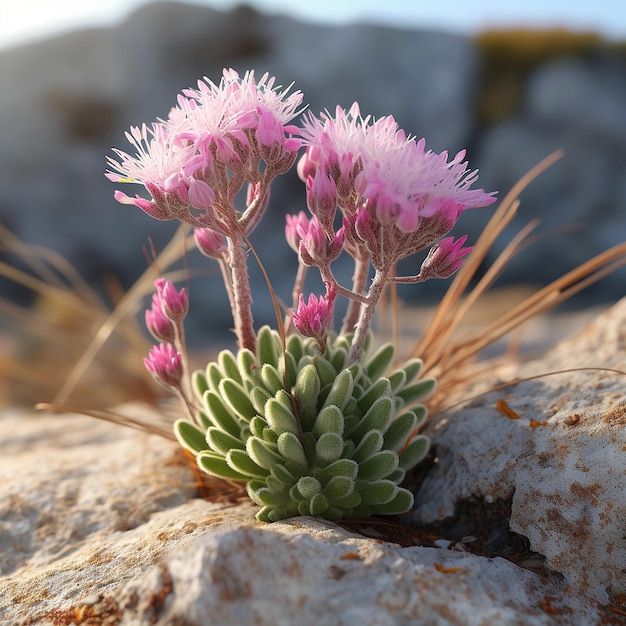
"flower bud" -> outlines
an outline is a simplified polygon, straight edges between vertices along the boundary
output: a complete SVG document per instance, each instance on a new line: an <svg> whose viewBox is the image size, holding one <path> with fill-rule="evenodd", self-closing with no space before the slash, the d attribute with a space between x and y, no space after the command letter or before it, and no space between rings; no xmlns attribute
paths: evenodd
<svg viewBox="0 0 626 626"><path fill-rule="evenodd" d="M161 309L164 315L173 322L181 322L185 317L188 310L188 300L186 292L184 288L178 292L172 282L163 278L158 278L154 284L157 289L157 293L161 303Z"/></svg>

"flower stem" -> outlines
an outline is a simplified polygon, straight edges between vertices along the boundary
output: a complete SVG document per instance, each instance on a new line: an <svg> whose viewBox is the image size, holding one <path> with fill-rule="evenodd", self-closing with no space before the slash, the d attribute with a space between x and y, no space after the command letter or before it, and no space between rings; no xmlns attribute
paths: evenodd
<svg viewBox="0 0 626 626"><path fill-rule="evenodd" d="M369 254L365 254L355 258L355 269L353 277L353 284L352 291L360 294L364 292L366 287L369 274L370 262ZM341 334L347 334L352 332L357 324L361 308L361 303L354 299L350 299L347 311L342 323Z"/></svg>
<svg viewBox="0 0 626 626"><path fill-rule="evenodd" d="M367 296L367 303L361 306L358 321L355 330L349 360L354 363L359 361L362 357L366 338L376 309L377 304L385 287L389 269L382 271L377 269L369 289Z"/></svg>
<svg viewBox="0 0 626 626"><path fill-rule="evenodd" d="M237 336L239 349L255 350L256 338L253 325L253 318L251 310L252 299L247 265L246 246L243 237L232 232L228 239L229 264L231 269L235 331Z"/></svg>

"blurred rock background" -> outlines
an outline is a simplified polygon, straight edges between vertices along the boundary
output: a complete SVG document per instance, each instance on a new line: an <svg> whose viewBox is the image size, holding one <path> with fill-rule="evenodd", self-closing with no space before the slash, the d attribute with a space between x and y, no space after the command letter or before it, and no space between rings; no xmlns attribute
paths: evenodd
<svg viewBox="0 0 626 626"><path fill-rule="evenodd" d="M480 187L499 190L501 198L530 167L560 147L567 155L523 192L521 212L509 231L510 236L534 218L540 218L539 241L512 262L502 281L507 284L544 284L626 237L626 46L606 41L597 35L554 31L490 31L473 38L437 32L406 30L371 25L321 26L263 14L245 6L226 12L166 1L139 8L117 27L82 31L0 52L0 222L25 242L47 246L61 253L98 289L117 281L125 289L148 267L144 251L150 238L158 252L166 243L177 225L153 221L135 208L117 204L112 197L115 186L104 178L105 157L113 146L130 149L123 135L128 126L166 115L178 92L204 75L218 82L223 67L272 73L283 86L295 81L314 113L358 100L364 113L379 116L393 114L405 131L426 138L429 149L453 153L467 147L470 166L481 168ZM304 189L294 173L276 183L267 220L252 239L281 298L289 299L295 260L283 237L284 214L305 208ZM231 326L230 314L218 272L192 251L186 264L206 275L190 283L195 306L190 331L205 340ZM622 269L581 295L573 303L577 308L615 300L626 294L626 272ZM466 213L454 232L476 239L493 209L479 209ZM441 293L446 284L433 282L403 289L400 294L410 302L428 302ZM258 323L272 321L272 310L260 274L253 269L253 280L258 283L255 308ZM25 303L30 296L22 287L4 280L0 284L0 297ZM2 261L13 260L0 251Z"/></svg>

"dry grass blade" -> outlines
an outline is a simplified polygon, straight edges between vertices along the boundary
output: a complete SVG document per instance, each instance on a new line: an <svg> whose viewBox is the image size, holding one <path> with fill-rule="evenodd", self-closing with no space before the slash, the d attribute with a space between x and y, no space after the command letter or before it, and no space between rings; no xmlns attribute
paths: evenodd
<svg viewBox="0 0 626 626"><path fill-rule="evenodd" d="M135 311L139 302L152 291L155 274L154 267L149 267L123 297L114 310L102 324L91 342L71 371L67 379L54 400L54 404L64 404L102 347L122 320ZM163 268L168 267L181 257L181 252L184 248L183 243L186 239L190 228L184 225L179 228L166 247L154 261L154 265Z"/></svg>
<svg viewBox="0 0 626 626"><path fill-rule="evenodd" d="M530 170L527 174L518 181L504 198L476 243L472 252L448 288L424 334L411 352L423 359L432 361L428 355L437 353L448 340L463 316L456 314L464 293L497 238L516 215L520 203L517 196L538 176L563 156L562 151L555 151ZM489 285L484 282L480 287L481 293L486 290Z"/></svg>
<svg viewBox="0 0 626 626"><path fill-rule="evenodd" d="M104 409L95 409L90 407L70 406L61 405L53 403L38 403L35 407L36 410L42 410L66 413L73 413L91 417L119 425L129 427L144 432L157 435L175 441L171 425L173 420L162 415L162 424L156 423L153 416L151 419L142 419Z"/></svg>

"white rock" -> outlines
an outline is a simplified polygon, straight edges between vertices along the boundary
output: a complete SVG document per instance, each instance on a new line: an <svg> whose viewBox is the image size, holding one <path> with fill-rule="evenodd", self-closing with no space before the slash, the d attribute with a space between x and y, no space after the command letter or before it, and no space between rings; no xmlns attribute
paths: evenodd
<svg viewBox="0 0 626 626"><path fill-rule="evenodd" d="M438 463L428 476L418 494L416 517L421 523L452 516L456 502L474 495L493 501L512 499L511 529L527 537L533 550L546 556L548 565L565 576L572 589L590 594L602 601L626 592L626 541L624 537L624 521L626 514L626 376L612 372L595 370L580 370L538 378L490 393L441 415L428 427L437 447ZM542 359L526 364L507 374L508 379L528 377L570 368L626 368L626 303L624 299L576 336L562 343ZM519 419L510 419L497 410L497 403L501 398L519 415Z"/></svg>

